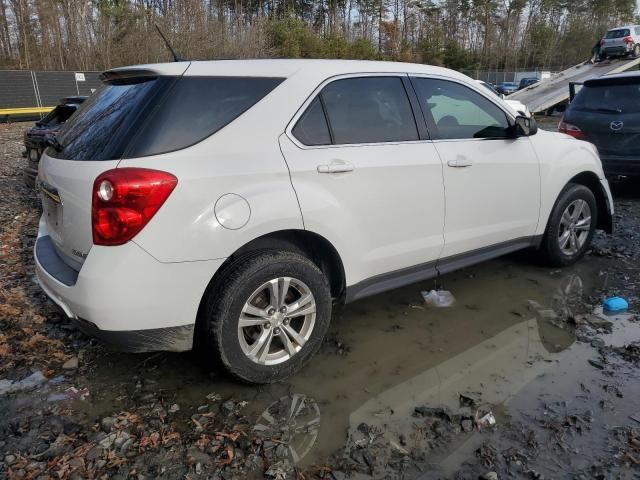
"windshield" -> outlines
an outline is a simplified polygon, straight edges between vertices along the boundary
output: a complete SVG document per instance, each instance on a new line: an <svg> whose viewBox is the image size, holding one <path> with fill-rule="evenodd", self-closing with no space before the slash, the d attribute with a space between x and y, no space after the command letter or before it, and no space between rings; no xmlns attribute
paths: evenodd
<svg viewBox="0 0 640 480"><path fill-rule="evenodd" d="M584 86L578 93L569 107L573 110L598 111L606 112L631 113L640 113L640 82L639 84L588 86Z"/></svg>
<svg viewBox="0 0 640 480"><path fill-rule="evenodd" d="M618 29L614 30L611 30L607 32L605 38L608 39L616 39L625 37L630 35L630 30L628 29Z"/></svg>
<svg viewBox="0 0 640 480"><path fill-rule="evenodd" d="M48 126L54 126L63 123L68 120L71 115L76 111L77 107L76 105L67 104L63 105L59 105L42 119L37 124L41 126L47 125Z"/></svg>
<svg viewBox="0 0 640 480"><path fill-rule="evenodd" d="M493 93L498 96L500 95L498 91L492 86L489 84L485 82L478 82L485 88Z"/></svg>

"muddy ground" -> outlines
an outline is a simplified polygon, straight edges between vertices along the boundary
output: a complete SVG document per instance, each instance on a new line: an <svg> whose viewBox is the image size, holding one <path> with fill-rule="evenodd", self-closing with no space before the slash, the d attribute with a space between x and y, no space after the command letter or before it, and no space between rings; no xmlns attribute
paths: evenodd
<svg viewBox="0 0 640 480"><path fill-rule="evenodd" d="M528 251L431 280L370 298L336 310L328 340L309 366L288 382L264 387L239 386L215 368L207 368L191 354L124 354L111 351L77 332L35 284L32 256L39 212L36 195L25 187L20 173L26 161L20 156L22 124L0 125L0 437L0 478L190 478L358 478L463 478L640 478L640 326L638 314L640 290L640 186L626 183L615 184L617 233L612 237L600 233L587 257L575 267L559 270L539 265ZM457 301L452 308L434 309L424 305L420 292L434 288L450 289ZM599 307L604 297L619 294L630 301L629 313L606 316Z"/></svg>

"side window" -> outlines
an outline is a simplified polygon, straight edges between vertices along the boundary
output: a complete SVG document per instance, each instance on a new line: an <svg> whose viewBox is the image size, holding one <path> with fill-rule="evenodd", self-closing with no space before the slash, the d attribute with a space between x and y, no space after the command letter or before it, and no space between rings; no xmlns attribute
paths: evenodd
<svg viewBox="0 0 640 480"><path fill-rule="evenodd" d="M309 146L328 145L332 143L329 130L320 99L318 95L311 103L307 109L300 118L292 130L293 135L302 143Z"/></svg>
<svg viewBox="0 0 640 480"><path fill-rule="evenodd" d="M335 144L350 144L410 141L419 139L415 120L408 97L401 79L397 77L359 77L334 81L325 87L320 94L325 105L329 124Z"/></svg>
<svg viewBox="0 0 640 480"><path fill-rule="evenodd" d="M469 88L454 82L442 80L421 78L416 78L412 80L416 88L418 97L425 114L432 117L437 131L432 133L432 137L442 139L505 138L509 136L509 124L506 114L496 105L478 93Z"/></svg>

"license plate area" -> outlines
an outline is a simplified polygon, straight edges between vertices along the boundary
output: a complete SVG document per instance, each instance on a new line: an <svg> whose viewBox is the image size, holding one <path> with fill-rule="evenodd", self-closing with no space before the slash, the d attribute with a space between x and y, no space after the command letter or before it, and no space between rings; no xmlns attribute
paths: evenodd
<svg viewBox="0 0 640 480"><path fill-rule="evenodd" d="M623 155L636 155L640 154L640 134L634 133L609 133L606 142L606 146L603 150L611 153Z"/></svg>
<svg viewBox="0 0 640 480"><path fill-rule="evenodd" d="M55 243L60 244L62 239L60 234L62 227L61 223L63 218L63 205L62 200L56 188L43 182L40 187L42 198L43 213L45 217L48 231Z"/></svg>

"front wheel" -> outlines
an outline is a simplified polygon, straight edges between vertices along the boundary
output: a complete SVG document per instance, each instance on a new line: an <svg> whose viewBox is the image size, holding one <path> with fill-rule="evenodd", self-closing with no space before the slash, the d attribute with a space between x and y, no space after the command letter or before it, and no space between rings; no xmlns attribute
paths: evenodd
<svg viewBox="0 0 640 480"><path fill-rule="evenodd" d="M541 247L543 253L550 264L559 267L571 265L583 257L590 245L597 223L597 204L593 192L585 186L577 184L569 184L560 195L551 214Z"/></svg>
<svg viewBox="0 0 640 480"><path fill-rule="evenodd" d="M331 314L331 295L328 282L322 271L311 261L298 253L268 251L248 258L232 267L220 287L207 294L202 321L206 323L208 353L219 359L230 373L241 380L251 383L269 383L284 379L299 370L319 348L329 326Z"/></svg>

